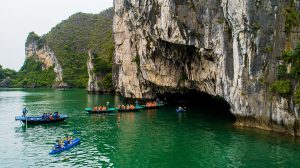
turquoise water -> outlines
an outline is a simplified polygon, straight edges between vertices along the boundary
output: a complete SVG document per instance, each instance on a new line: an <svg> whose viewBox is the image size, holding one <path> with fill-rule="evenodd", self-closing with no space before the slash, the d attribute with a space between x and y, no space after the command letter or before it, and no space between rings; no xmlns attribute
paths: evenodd
<svg viewBox="0 0 300 168"><path fill-rule="evenodd" d="M190 108L185 114L177 114L172 106L156 110L144 110L140 112L105 115L91 115L82 110L86 107L100 104L104 104L108 101L115 105L121 104L122 100L119 96L109 95L89 95L83 90L62 91L37 89L33 90L13 89L9 90L0 90L0 167L126 167L235 167L300 167L300 140L290 137L260 130L234 128L231 121L223 117L214 117L209 109L198 109ZM19 115L23 106L27 106L29 110L29 115L36 115L46 112L60 111L69 115L69 120L60 124L30 126L26 127L21 123L14 120L15 115ZM51 156L49 155L53 142L67 134L81 138L83 143L58 155ZM74 130L79 133L74 135Z"/></svg>

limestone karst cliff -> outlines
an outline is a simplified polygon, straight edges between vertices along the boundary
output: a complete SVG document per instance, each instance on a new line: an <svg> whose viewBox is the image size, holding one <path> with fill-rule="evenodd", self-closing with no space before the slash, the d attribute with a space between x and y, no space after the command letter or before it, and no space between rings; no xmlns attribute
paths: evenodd
<svg viewBox="0 0 300 168"><path fill-rule="evenodd" d="M242 0L159 0L140 1L136 0L114 0L114 7L115 11L113 28L115 43L114 70L113 76L116 83L116 89L126 97L151 98L160 94L192 89L207 93L211 95L223 97L231 106L231 111L237 118L236 125L255 127L289 133L298 136L300 135L299 124L299 106L295 104L294 96L286 96L270 93L270 85L278 80L277 68L282 64L282 50L294 48L298 42L299 34L297 22L300 7L298 0L256 0L252 1ZM293 87L298 84L294 80ZM292 92L296 89L292 87Z"/></svg>
<svg viewBox="0 0 300 168"><path fill-rule="evenodd" d="M40 71L49 70L49 75L53 69L55 73L55 77L53 86L58 87L74 87L81 88L86 87L88 91L97 92L109 91L113 89L111 76L112 66L112 57L114 49L114 44L112 34L112 21L113 9L110 8L97 14L76 13L54 27L46 34L40 37L34 33L29 34L26 44L26 59L31 58L31 62L41 63L42 69L32 70L32 72L26 74L33 76L32 74ZM49 87L49 82L52 83L52 81L44 81L41 78L39 84L32 80L19 82L21 87ZM22 70L26 71L26 67L30 68L30 66L23 66ZM93 59L91 59L91 52L93 55Z"/></svg>
<svg viewBox="0 0 300 168"><path fill-rule="evenodd" d="M53 69L55 73L55 81L53 86L56 87L68 87L68 85L67 84L63 82L63 70L58 60L53 51L48 47L46 43L41 40L44 40L33 32L31 32L28 37L27 40L25 48L25 52L26 58L24 59L32 59L42 63L42 71L54 68Z"/></svg>

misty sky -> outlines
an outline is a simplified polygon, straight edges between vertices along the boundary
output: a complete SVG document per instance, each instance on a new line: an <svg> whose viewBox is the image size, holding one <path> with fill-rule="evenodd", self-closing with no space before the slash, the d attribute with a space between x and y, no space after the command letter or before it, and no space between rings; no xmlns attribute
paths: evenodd
<svg viewBox="0 0 300 168"><path fill-rule="evenodd" d="M29 32L33 31L37 33L38 35L42 35L50 31L53 26L66 19L71 15L78 12L93 13L98 13L107 8L113 6L113 0L0 0L0 64L5 68L9 68L19 70L23 63L25 58L25 41L27 36Z"/></svg>

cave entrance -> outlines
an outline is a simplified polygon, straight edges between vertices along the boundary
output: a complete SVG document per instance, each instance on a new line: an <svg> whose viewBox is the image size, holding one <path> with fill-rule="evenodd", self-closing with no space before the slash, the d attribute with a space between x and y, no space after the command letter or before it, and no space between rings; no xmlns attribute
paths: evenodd
<svg viewBox="0 0 300 168"><path fill-rule="evenodd" d="M190 90L183 93L166 93L162 95L158 95L160 99L165 99L166 97L167 102L172 106L177 106L188 107L186 108L191 109L193 110L188 110L196 113L205 113L205 115L209 117L225 119L228 121L233 122L235 121L235 117L230 111L230 105L222 98L217 96L213 96L203 92L200 92L196 90Z"/></svg>

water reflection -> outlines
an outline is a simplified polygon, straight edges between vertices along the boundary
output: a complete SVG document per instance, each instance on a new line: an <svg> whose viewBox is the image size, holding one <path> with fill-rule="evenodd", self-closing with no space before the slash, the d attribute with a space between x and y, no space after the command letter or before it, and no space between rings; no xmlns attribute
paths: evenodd
<svg viewBox="0 0 300 168"><path fill-rule="evenodd" d="M148 119L152 121L156 118L157 114L157 109L150 109L146 110L146 115Z"/></svg>

